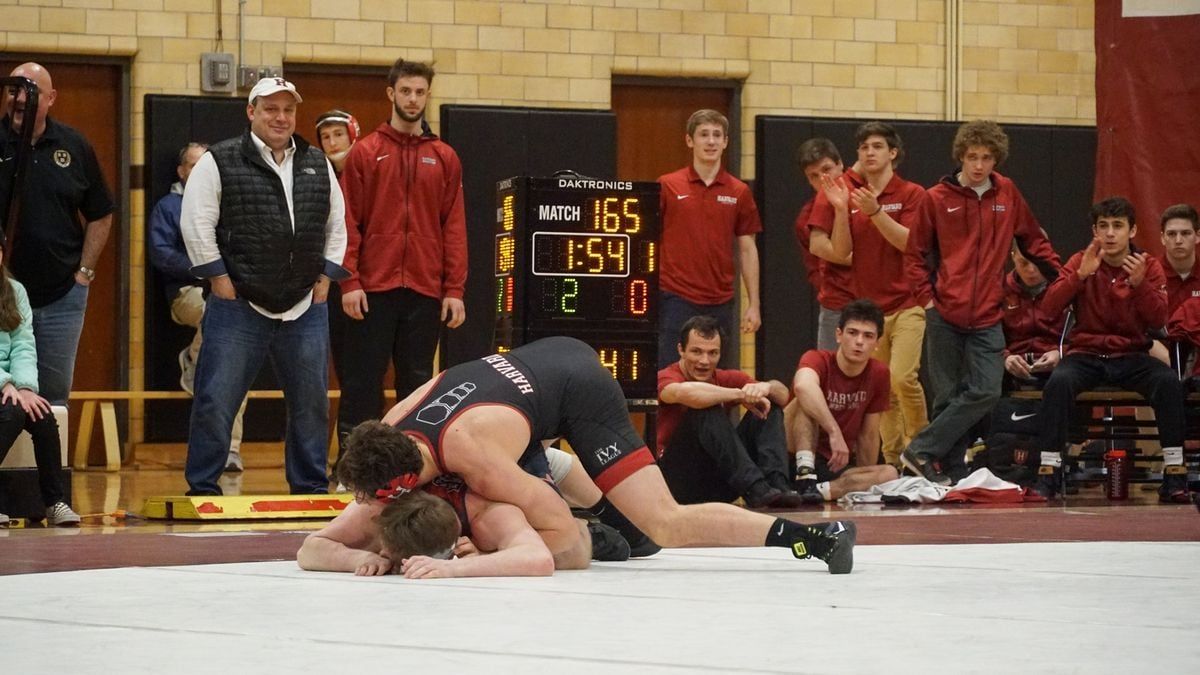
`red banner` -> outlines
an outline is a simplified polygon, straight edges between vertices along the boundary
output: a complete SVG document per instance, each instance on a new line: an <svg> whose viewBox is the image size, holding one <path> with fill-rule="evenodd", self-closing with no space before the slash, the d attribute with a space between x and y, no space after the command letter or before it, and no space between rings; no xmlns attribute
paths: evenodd
<svg viewBox="0 0 1200 675"><path fill-rule="evenodd" d="M1127 196L1136 206L1138 218L1137 244L1156 252L1162 251L1158 219L1168 205L1185 202L1200 206L1200 3L1193 0L1096 0L1095 7L1096 91L1098 140L1095 191L1096 200L1115 195Z"/></svg>

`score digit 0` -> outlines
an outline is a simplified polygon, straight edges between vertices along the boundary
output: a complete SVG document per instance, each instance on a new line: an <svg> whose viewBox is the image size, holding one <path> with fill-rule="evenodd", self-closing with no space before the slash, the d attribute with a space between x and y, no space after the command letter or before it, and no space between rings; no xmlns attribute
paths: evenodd
<svg viewBox="0 0 1200 675"><path fill-rule="evenodd" d="M636 197L629 197L623 198L609 197L602 199L593 199L592 217L592 230L608 233L622 232L628 234L634 234L641 231L640 200Z"/></svg>

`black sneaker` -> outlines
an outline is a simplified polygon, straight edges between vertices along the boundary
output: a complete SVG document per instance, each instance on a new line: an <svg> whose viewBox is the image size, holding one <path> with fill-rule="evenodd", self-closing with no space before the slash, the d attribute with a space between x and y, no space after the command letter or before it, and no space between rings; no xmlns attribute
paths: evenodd
<svg viewBox="0 0 1200 675"><path fill-rule="evenodd" d="M589 523L587 527L592 539L592 560L599 561L625 561L629 559L631 551L629 544L616 529L601 523Z"/></svg>
<svg viewBox="0 0 1200 675"><path fill-rule="evenodd" d="M833 521L825 523L817 523L807 526L812 537L808 542L800 541L793 542L792 549L794 556L801 559L816 557L826 562L831 574L849 574L853 568L853 549L856 539L856 525L850 521Z"/></svg>
<svg viewBox="0 0 1200 675"><path fill-rule="evenodd" d="M933 483L944 486L950 486L951 478L937 470L932 461L927 458L922 458L910 449L906 448L901 455L901 462L903 466L916 475L924 478Z"/></svg>
<svg viewBox="0 0 1200 675"><path fill-rule="evenodd" d="M1185 504L1190 501L1186 466L1168 466L1164 468L1162 482L1159 489L1159 501L1165 503L1178 503Z"/></svg>
<svg viewBox="0 0 1200 675"><path fill-rule="evenodd" d="M630 558L636 558L647 557L655 554L661 551L662 547L658 545L644 533L634 528L635 533L624 533L624 537L630 546Z"/></svg>
<svg viewBox="0 0 1200 675"><path fill-rule="evenodd" d="M1047 500L1053 499L1060 493L1062 482L1062 471L1061 467L1055 467L1047 465L1043 465L1039 467L1037 476L1031 488L1037 495Z"/></svg>
<svg viewBox="0 0 1200 675"><path fill-rule="evenodd" d="M801 507L805 502L801 494L795 491L790 490L778 490L779 494L775 498L768 506L778 509L793 509Z"/></svg>
<svg viewBox="0 0 1200 675"><path fill-rule="evenodd" d="M751 486L744 496L744 500L748 508L766 508L774 506L775 501L783 494L781 490L774 488L767 484L765 480L760 480Z"/></svg>
<svg viewBox="0 0 1200 675"><path fill-rule="evenodd" d="M803 473L796 481L797 491L800 495L804 503L810 505L823 503L824 499L817 487L817 482L815 475L809 474L807 478Z"/></svg>

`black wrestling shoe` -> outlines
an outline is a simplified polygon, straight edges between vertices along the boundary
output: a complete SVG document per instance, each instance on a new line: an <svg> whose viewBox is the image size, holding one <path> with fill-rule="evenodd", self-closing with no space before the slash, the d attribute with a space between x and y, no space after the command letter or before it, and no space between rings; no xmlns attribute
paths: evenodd
<svg viewBox="0 0 1200 675"><path fill-rule="evenodd" d="M795 483L797 490L805 504L813 505L822 503L824 499L817 487L817 480L816 473L811 469L807 467L802 467L799 472Z"/></svg>
<svg viewBox="0 0 1200 675"><path fill-rule="evenodd" d="M630 553L629 557L634 558L648 557L661 551L662 547L658 545L645 534L635 527L632 527L632 532L625 532L621 534L626 540L630 548Z"/></svg>
<svg viewBox="0 0 1200 675"><path fill-rule="evenodd" d="M1037 476L1030 489L1039 496L1048 501L1056 498L1061 493L1062 479L1062 471L1061 467L1055 467L1047 465L1040 465Z"/></svg>
<svg viewBox="0 0 1200 675"><path fill-rule="evenodd" d="M849 574L853 568L853 549L856 539L856 525L850 521L833 521L824 523L818 523L806 526L810 534L807 542L800 540L793 542L792 551L795 557L802 559L816 557L826 562L831 574Z"/></svg>
<svg viewBox="0 0 1200 675"><path fill-rule="evenodd" d="M1190 500L1186 467L1181 465L1164 467L1162 482L1159 489L1159 501L1165 503L1178 503L1187 504Z"/></svg>
<svg viewBox="0 0 1200 675"><path fill-rule="evenodd" d="M592 540L592 560L599 561L625 561L629 559L631 551L629 544L616 529L601 523L589 523L587 527Z"/></svg>
<svg viewBox="0 0 1200 675"><path fill-rule="evenodd" d="M938 470L930 459L921 457L907 447L901 454L901 462L903 466L915 474L928 480L933 483L944 486L949 486L951 483L951 478Z"/></svg>

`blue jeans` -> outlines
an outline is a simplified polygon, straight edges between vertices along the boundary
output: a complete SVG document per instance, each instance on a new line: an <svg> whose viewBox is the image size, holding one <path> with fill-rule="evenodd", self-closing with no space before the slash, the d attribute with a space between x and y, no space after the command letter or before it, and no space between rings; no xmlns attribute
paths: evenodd
<svg viewBox="0 0 1200 675"><path fill-rule="evenodd" d="M924 340L925 362L934 399L931 422L913 438L908 448L922 457L946 458L953 450L965 449L966 445L960 441L974 425L990 414L1000 397L1004 368L1003 350L1005 343L1002 326L998 324L985 328L970 330L960 329L944 321L935 308L926 309L926 327Z"/></svg>
<svg viewBox="0 0 1200 675"><path fill-rule="evenodd" d="M202 328L204 337L197 364L185 475L190 487L189 494L222 494L217 482L226 464L234 417L267 356L271 361L284 393L287 416L285 451L285 475L293 494L316 494L328 492L328 480L325 469L328 437L328 304L316 304L294 321L273 320L258 313L244 299L224 300L211 295L207 301Z"/></svg>
<svg viewBox="0 0 1200 675"><path fill-rule="evenodd" d="M680 360L677 348L681 328L688 319L698 315L709 315L716 318L724 330L719 368L737 368L740 335L739 326L734 317L734 299L719 305L696 305L670 292L660 291L658 351L658 370Z"/></svg>
<svg viewBox="0 0 1200 675"><path fill-rule="evenodd" d="M65 296L47 305L32 309L32 326L36 342L39 393L53 405L67 405L72 383L77 350L83 325L89 288L76 283Z"/></svg>

